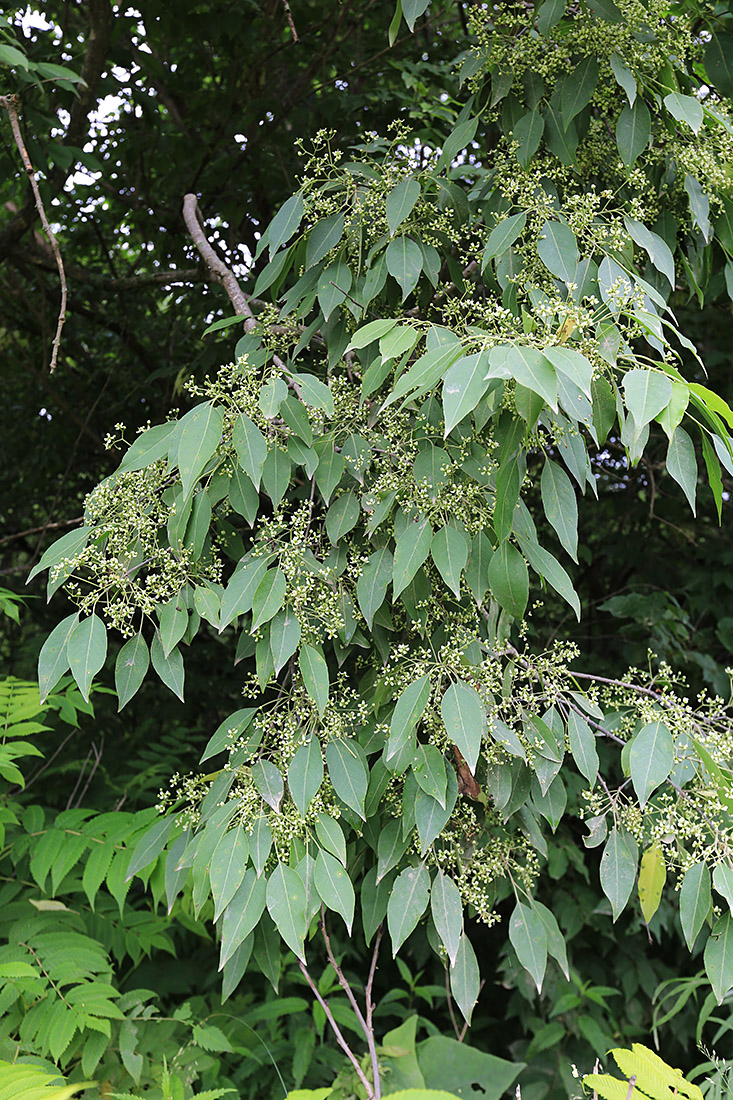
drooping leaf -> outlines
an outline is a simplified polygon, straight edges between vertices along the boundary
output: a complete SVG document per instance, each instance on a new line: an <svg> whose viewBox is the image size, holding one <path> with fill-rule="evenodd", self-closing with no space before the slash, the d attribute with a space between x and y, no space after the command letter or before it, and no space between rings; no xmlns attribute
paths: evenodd
<svg viewBox="0 0 733 1100"><path fill-rule="evenodd" d="M529 583L527 567L522 554L508 541L504 541L492 556L488 569L488 580L492 594L499 604L515 618L521 619L527 606L529 591Z"/></svg>
<svg viewBox="0 0 733 1100"><path fill-rule="evenodd" d="M669 442L666 460L667 471L682 488L695 516L697 507L695 503L698 472L694 446L689 436L682 427L677 426Z"/></svg>
<svg viewBox="0 0 733 1100"><path fill-rule="evenodd" d="M482 270L489 260L502 254L514 243L526 227L527 213L523 211L503 219L491 230L482 258Z"/></svg>
<svg viewBox="0 0 733 1100"><path fill-rule="evenodd" d="M224 910L219 971L259 922L266 905L266 881L264 877L259 877L253 868L247 868L242 881L235 894Z"/></svg>
<svg viewBox="0 0 733 1100"><path fill-rule="evenodd" d="M639 429L653 420L668 404L672 397L672 383L667 376L659 372L649 370L633 369L624 375L623 384L626 404Z"/></svg>
<svg viewBox="0 0 733 1100"><path fill-rule="evenodd" d="M285 598L287 584L285 573L278 567L265 572L253 596L252 605L252 632L263 624L270 621L283 605Z"/></svg>
<svg viewBox="0 0 733 1100"><path fill-rule="evenodd" d="M571 753L580 772L589 782L593 787L598 774L599 760L593 733L585 720L575 709L570 709L568 716L568 733Z"/></svg>
<svg viewBox="0 0 733 1100"><path fill-rule="evenodd" d="M680 922L688 949L692 950L699 933L711 912L712 900L710 871L703 860L692 865L685 873L679 895Z"/></svg>
<svg viewBox="0 0 733 1100"><path fill-rule="evenodd" d="M281 937L301 961L305 961L304 950L304 941L307 929L306 912L306 894L304 885L298 873L282 863L278 863L267 882L266 899L268 911Z"/></svg>
<svg viewBox="0 0 733 1100"><path fill-rule="evenodd" d="M171 456L175 455L175 460L178 466L182 485L182 499L186 499L218 446L223 428L223 417L221 409L211 401L196 406L179 421L171 440Z"/></svg>
<svg viewBox="0 0 733 1100"><path fill-rule="evenodd" d="M416 287L423 265L423 257L422 252L416 242L406 236L399 236L392 240L386 249L386 262L388 271L401 287L403 301Z"/></svg>
<svg viewBox="0 0 733 1100"><path fill-rule="evenodd" d="M541 493L543 506L547 519L555 531L562 545L572 558L577 562L578 518L577 502L575 492L569 479L562 468L548 458L545 462L541 477Z"/></svg>
<svg viewBox="0 0 733 1100"><path fill-rule="evenodd" d="M279 770L270 760L260 759L251 767L251 776L257 790L263 799L275 812L279 811L284 791L284 785L282 776Z"/></svg>
<svg viewBox="0 0 733 1100"><path fill-rule="evenodd" d="M40 651L38 663L38 675L41 704L45 701L51 691L69 668L68 647L68 639L79 623L79 613L74 613L63 619L54 629L45 641Z"/></svg>
<svg viewBox="0 0 733 1100"><path fill-rule="evenodd" d="M636 841L628 831L620 827L614 827L609 834L604 850L600 867L600 881L604 893L611 903L614 923L624 909L631 893L636 875L638 852Z"/></svg>
<svg viewBox="0 0 733 1100"><path fill-rule="evenodd" d="M240 466L248 476L256 489L259 489L263 466L267 457L267 442L259 429L245 414L240 414L234 424L232 439L237 455Z"/></svg>
<svg viewBox="0 0 733 1100"><path fill-rule="evenodd" d="M433 536L432 528L425 517L414 521L409 521L396 539L396 546L394 554L392 579L393 583L393 597L395 598L410 584L421 565L425 562L429 554Z"/></svg>
<svg viewBox="0 0 733 1100"><path fill-rule="evenodd" d="M308 741L297 750L290 762L288 770L288 786L291 796L297 807L301 817L305 818L310 803L320 788L324 774L324 769L320 744L317 738L314 734L309 737Z"/></svg>
<svg viewBox="0 0 733 1100"><path fill-rule="evenodd" d="M509 922L509 938L521 964L531 976L539 992L541 992L547 961L547 935L544 923L534 909L518 901Z"/></svg>
<svg viewBox="0 0 733 1100"><path fill-rule="evenodd" d="M460 597L460 585L461 575L467 564L469 549L468 537L463 533L454 527L447 525L434 534L431 544L431 556L441 576L447 585L456 596Z"/></svg>
<svg viewBox="0 0 733 1100"><path fill-rule="evenodd" d="M660 843L655 841L642 855L638 879L638 890L641 909L644 920L648 924L658 909L664 884L666 880L666 866L663 852Z"/></svg>
<svg viewBox="0 0 733 1100"><path fill-rule="evenodd" d="M457 747L466 761L471 773L475 773L486 724L486 716L484 706L476 689L458 680L447 689L441 701L441 715L449 738Z"/></svg>
<svg viewBox="0 0 733 1100"><path fill-rule="evenodd" d="M616 141L621 159L627 167L632 167L641 153L645 149L651 133L651 119L649 111L642 97L637 97L631 106L627 104L623 108L619 116L616 126Z"/></svg>
<svg viewBox="0 0 733 1100"><path fill-rule="evenodd" d="M304 643L300 648L299 657L299 667L307 692L316 704L320 716L322 716L328 702L329 694L329 674L327 664L321 650Z"/></svg>
<svg viewBox="0 0 733 1100"><path fill-rule="evenodd" d="M429 700L431 691L431 683L429 674L425 674L405 688L398 699L391 718L389 739L385 757L388 761L397 755L403 748L411 736L425 709Z"/></svg>
<svg viewBox="0 0 733 1100"><path fill-rule="evenodd" d="M704 952L704 959L705 971L711 983L718 1004L721 1004L726 994L733 986L733 918L730 911L726 911L716 921L706 944Z"/></svg>
<svg viewBox="0 0 733 1100"><path fill-rule="evenodd" d="M596 88L599 73L597 61L594 56L588 55L565 79L562 86L561 99L561 108L563 121L566 126L585 108L590 101Z"/></svg>
<svg viewBox="0 0 733 1100"><path fill-rule="evenodd" d="M336 794L364 820L364 804L368 783L368 772L362 749L354 739L333 739L327 743L325 753L329 774Z"/></svg>
<svg viewBox="0 0 733 1100"><path fill-rule="evenodd" d="M392 944L392 952L395 957L401 946L412 932L428 906L430 885L430 875L426 866L422 864L416 867L408 867L399 874L393 885L387 908L387 922Z"/></svg>
<svg viewBox="0 0 733 1100"><path fill-rule="evenodd" d="M314 877L316 888L321 899L326 906L342 916L347 927L347 931L351 934L354 913L355 899L354 889L346 869L341 862L329 853L321 850L316 857Z"/></svg>
<svg viewBox="0 0 733 1100"><path fill-rule="evenodd" d="M434 923L452 966L456 963L463 927L463 907L460 892L452 879L439 870L432 884L431 891L431 911Z"/></svg>
<svg viewBox="0 0 733 1100"><path fill-rule="evenodd" d="M537 251L540 258L550 272L567 283L574 280L579 258L577 242L571 229L565 222L548 220L543 225L537 247Z"/></svg>
<svg viewBox="0 0 733 1100"><path fill-rule="evenodd" d="M137 634L123 645L118 654L115 666L115 685L118 696L118 711L122 709L136 693L141 685L149 667L150 659L148 647L141 633Z"/></svg>
<svg viewBox="0 0 733 1100"><path fill-rule="evenodd" d="M359 606L370 629L372 625L375 614L384 602L388 586L392 579L394 562L392 554L387 547L382 547L370 556L358 579L356 589Z"/></svg>
<svg viewBox="0 0 733 1100"><path fill-rule="evenodd" d="M420 196L420 185L416 179L406 178L398 183L388 194L386 198L386 216L390 232L393 236L397 229L409 216L417 201Z"/></svg>
<svg viewBox="0 0 733 1100"><path fill-rule="evenodd" d="M215 909L213 918L215 922L230 903L243 881L249 856L249 844L247 835L239 825L226 831L217 845L212 856L209 871L212 893Z"/></svg>
<svg viewBox="0 0 733 1100"><path fill-rule="evenodd" d="M517 144L517 158L522 166L526 167L539 146L544 129L544 120L537 107L536 108L519 118L514 128L513 137Z"/></svg>
<svg viewBox="0 0 733 1100"><path fill-rule="evenodd" d="M488 387L486 372L488 365L488 358L485 352L462 357L450 366L444 375L442 395L445 425L443 436L447 437L455 426L477 407Z"/></svg>
<svg viewBox="0 0 733 1100"><path fill-rule="evenodd" d="M460 937L458 950L455 959L450 968L450 979L451 993L466 1022L470 1024L473 1010L478 999L480 988L480 974L475 952L465 932Z"/></svg>
<svg viewBox="0 0 733 1100"><path fill-rule="evenodd" d="M282 608L272 619L270 625L270 644L274 665L276 677L295 652L300 642L301 634L301 624L295 612L289 608Z"/></svg>
<svg viewBox="0 0 733 1100"><path fill-rule="evenodd" d="M629 755L629 764L633 787L643 809L649 797L668 777L674 761L674 743L672 735L666 725L659 720L646 724L633 738Z"/></svg>
<svg viewBox="0 0 733 1100"><path fill-rule="evenodd" d="M510 375L522 385L540 395L550 406L553 410L557 412L557 378L555 369L546 357L538 349L528 346L513 346L507 350L504 364Z"/></svg>
<svg viewBox="0 0 733 1100"><path fill-rule="evenodd" d="M88 701L92 680L104 663L107 651L107 632L103 622L96 614L92 614L76 623L67 635L66 654L69 667L85 700Z"/></svg>

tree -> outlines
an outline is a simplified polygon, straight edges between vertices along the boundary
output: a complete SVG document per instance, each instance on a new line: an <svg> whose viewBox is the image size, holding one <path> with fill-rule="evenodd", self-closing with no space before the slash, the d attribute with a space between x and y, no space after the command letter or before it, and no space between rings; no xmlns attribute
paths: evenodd
<svg viewBox="0 0 733 1100"><path fill-rule="evenodd" d="M184 649L200 634L219 634L236 664L245 704L221 722L201 758L223 762L218 772L183 781L160 801L167 812L139 842L126 873L149 875L158 858L192 866L194 910L209 904L220 921L221 968L230 987L282 937L328 1018L368 1097L380 1094L379 1056L372 1014L372 984L384 929L394 955L417 938L444 963L452 999L468 1025L482 985L471 930L505 916L515 958L540 992L550 958L568 973L564 914L540 900L563 831L584 820L589 865L601 845L600 883L615 922L635 891L645 924L655 920L669 873L681 880L679 919L690 950L703 934L705 971L718 1003L733 985L729 911L715 915L711 886L729 903L730 723L724 700L704 697L692 708L667 662L640 669L584 667L570 630L539 646L545 622L560 623L562 600L580 620L583 605L570 573L592 540L586 494L675 482L694 513L703 479L721 519L731 467L733 411L707 382L699 353L671 309L689 293L715 300L731 280L729 71L727 22L705 5L594 1L577 9L549 0L472 14L475 43L460 59L461 103L433 148L401 121L388 133L365 134L348 161L335 134L322 129L307 152L300 184L251 247L257 275L249 292L213 248L191 192L184 204L185 223L212 280L224 284L236 313L214 327L244 326L231 365L185 386L195 404L185 415L143 431L86 501L83 526L57 540L30 574L49 569L49 592L64 586L79 608L56 626L39 656L42 696L70 669L84 697L106 661L109 634L126 638L114 661L121 709L133 698L150 668L180 698L184 693ZM318 939L362 1027L368 1058L343 1036L311 973ZM361 1002L332 945L339 919L372 951ZM399 5L389 34L425 13Z"/></svg>

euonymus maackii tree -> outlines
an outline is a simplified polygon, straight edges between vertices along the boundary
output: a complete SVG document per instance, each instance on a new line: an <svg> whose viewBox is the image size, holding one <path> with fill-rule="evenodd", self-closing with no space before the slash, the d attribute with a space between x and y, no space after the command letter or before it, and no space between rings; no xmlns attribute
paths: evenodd
<svg viewBox="0 0 733 1100"><path fill-rule="evenodd" d="M541 6L503 5L473 13L477 45L462 57L463 106L440 151L421 148L401 124L344 155L330 133L317 134L300 186L261 235L253 295L244 295L207 245L188 201L189 225L201 253L226 284L238 315L214 326L244 323L232 365L188 387L196 402L182 418L144 430L87 500L84 527L57 540L33 572L49 569L49 596L63 584L80 609L58 624L41 651L39 676L44 696L70 668L84 696L106 660L108 630L125 637L114 668L122 708L150 670L183 699L185 650L201 630L219 634L242 690L243 707L224 719L201 754L209 772L177 779L161 797L162 815L132 855L128 877L164 861L168 905L184 892L217 922L225 983L232 989L253 959L270 974L281 937L329 1015L308 967L318 933L363 1029L370 1057L361 1064L331 1020L369 1095L380 1095L370 990L384 926L395 954L419 926L449 971L451 994L468 1022L482 981L464 918L496 922L500 903L516 957L540 989L549 956L567 973L566 945L555 915L534 897L554 831L566 813L585 820L587 848L603 846L599 877L615 921L637 889L644 920L653 919L667 877L680 884L679 915L689 948L703 935L706 971L719 1000L733 984L733 870L729 853L733 732L722 699L687 703L668 668L606 680L579 668L574 645L534 653L525 641L531 595L551 588L581 617L570 564L578 559L577 494L596 493L608 440L622 447L628 470L641 460L652 429L668 437L666 468L694 509L699 485L706 483L723 512L722 468L733 475L732 410L705 382L704 366L675 320L674 301L705 286L733 287L733 209L728 171L733 155L733 40L708 4L544 0ZM339 967L328 928L338 920L373 949L363 1008ZM412 26L427 4L403 2L394 15ZM534 485L543 510L533 515L523 498Z"/></svg>

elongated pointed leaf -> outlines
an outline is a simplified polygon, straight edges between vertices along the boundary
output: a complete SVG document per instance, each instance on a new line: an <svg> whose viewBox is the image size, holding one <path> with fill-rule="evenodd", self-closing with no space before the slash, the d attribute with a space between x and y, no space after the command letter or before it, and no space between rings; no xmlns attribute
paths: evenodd
<svg viewBox="0 0 733 1100"><path fill-rule="evenodd" d="M476 690L463 682L457 681L448 688L441 701L441 714L448 736L461 752L471 772L475 773L486 724L486 716L484 706Z"/></svg>
<svg viewBox="0 0 733 1100"><path fill-rule="evenodd" d="M733 918L728 910L720 916L714 926L705 947L704 956L705 971L710 981L718 1004L721 1004L726 994L733 986Z"/></svg>
<svg viewBox="0 0 733 1100"><path fill-rule="evenodd" d="M169 655L165 656L157 630L151 644L150 654L153 667L163 683L183 702L184 698L184 690L185 670L182 656L178 648L174 648Z"/></svg>
<svg viewBox="0 0 733 1100"><path fill-rule="evenodd" d="M122 709L137 692L149 668L150 658L148 647L141 634L137 634L123 645L118 654L115 666L115 685L118 696L118 712Z"/></svg>
<svg viewBox="0 0 733 1100"><path fill-rule="evenodd" d="M594 56L588 55L573 71L565 80L562 86L561 99L561 111L565 127L585 108L590 101L596 88L599 73L597 61Z"/></svg>
<svg viewBox="0 0 733 1100"><path fill-rule="evenodd" d="M69 666L84 699L88 701L91 684L94 677L104 664L107 651L107 633L103 622L95 613L75 624L68 636L66 652Z"/></svg>
<svg viewBox="0 0 733 1100"><path fill-rule="evenodd" d="M232 440L236 451L240 466L248 476L256 489L259 489L263 466L267 457L267 442L259 429L245 414L240 414L234 425Z"/></svg>
<svg viewBox="0 0 733 1100"><path fill-rule="evenodd" d="M214 851L209 868L212 895L215 907L214 918L215 923L233 898L243 881L249 856L249 843L247 835L239 825L225 832Z"/></svg>
<svg viewBox="0 0 733 1100"><path fill-rule="evenodd" d="M389 274L393 276L401 287L403 302L414 289L417 284L422 269L423 259L422 251L414 241L404 236L399 236L389 243L386 252L386 261Z"/></svg>
<svg viewBox="0 0 733 1100"><path fill-rule="evenodd" d="M329 694L329 676L327 664L321 650L306 644L302 644L300 649L299 658L299 667L307 692L316 704L320 716L322 716L328 702Z"/></svg>
<svg viewBox="0 0 733 1100"><path fill-rule="evenodd" d="M431 683L429 674L425 674L405 688L398 699L394 709L390 723L390 730L388 747L384 758L388 761L398 754L411 736L427 705L431 691Z"/></svg>
<svg viewBox="0 0 733 1100"><path fill-rule="evenodd" d="M253 868L248 868L245 872L242 882L224 912L219 971L259 922L266 906L266 879L259 877Z"/></svg>
<svg viewBox="0 0 733 1100"><path fill-rule="evenodd" d="M478 964L474 950L464 931L461 935L457 954L455 960L450 969L450 979L451 993L466 1022L470 1024L473 1010L478 999L480 988L480 974Z"/></svg>
<svg viewBox="0 0 733 1100"><path fill-rule="evenodd" d="M662 849L659 843L655 842L642 854L637 885L641 909L644 920L648 924L658 909L664 884L666 880L666 866Z"/></svg>
<svg viewBox="0 0 733 1100"><path fill-rule="evenodd" d="M634 101L633 106L625 105L620 114L616 126L616 141L621 159L627 167L632 167L640 153L645 149L651 133L651 118L647 107L642 98L638 97Z"/></svg>
<svg viewBox="0 0 733 1100"><path fill-rule="evenodd" d="M171 454L175 456L181 478L183 499L187 498L209 460L215 452L220 440L223 426L223 416L221 410L211 401L195 407L180 420L171 441Z"/></svg>
<svg viewBox="0 0 733 1100"><path fill-rule="evenodd" d="M329 853L321 850L316 857L314 877L316 888L320 897L326 906L342 916L348 931L351 935L355 904L355 896L353 887L345 867Z"/></svg>
<svg viewBox="0 0 733 1100"><path fill-rule="evenodd" d="M547 519L555 531L562 545L572 558L577 562L578 514L576 495L570 480L560 466L546 458L541 477L541 493L543 506Z"/></svg>
<svg viewBox="0 0 733 1100"><path fill-rule="evenodd" d="M320 788L324 774L324 769L320 745L315 735L311 735L308 741L295 752L288 769L288 785L291 796L297 807L301 817L305 817L311 801Z"/></svg>
<svg viewBox="0 0 733 1100"><path fill-rule="evenodd" d="M279 811L284 791L284 785L282 776L279 770L271 761L260 759L251 767L251 775L255 786L263 799L275 812Z"/></svg>
<svg viewBox="0 0 733 1100"><path fill-rule="evenodd" d="M270 646L273 658L275 673L276 677L295 652L300 642L301 632L301 625L294 611L290 609L280 609L273 618L270 625Z"/></svg>
<svg viewBox="0 0 733 1100"><path fill-rule="evenodd" d="M330 777L337 795L364 820L364 804L368 783L368 772L361 746L352 739L335 739L328 742L326 749L326 761Z"/></svg>
<svg viewBox="0 0 733 1100"><path fill-rule="evenodd" d="M406 178L398 183L389 193L386 198L386 216L390 232L393 236L396 230L410 214L420 196L420 185L416 179Z"/></svg>
<svg viewBox="0 0 733 1100"><path fill-rule="evenodd" d="M510 542L504 541L494 553L488 566L488 579L492 594L499 604L516 618L521 619L526 608L529 592L529 583L527 567L523 557Z"/></svg>
<svg viewBox="0 0 733 1100"><path fill-rule="evenodd" d="M426 909L429 901L430 875L425 865L407 868L400 873L394 883L387 907L387 921L394 956L416 926Z"/></svg>
<svg viewBox="0 0 733 1100"><path fill-rule="evenodd" d="M539 350L532 347L513 346L507 350L503 368L522 385L540 395L554 411L557 411L557 378L554 366Z"/></svg>
<svg viewBox="0 0 733 1100"><path fill-rule="evenodd" d="M257 558L247 562L233 574L221 599L221 608L219 620L219 634L237 617L251 610L255 593L264 577L267 569L267 558Z"/></svg>
<svg viewBox="0 0 733 1100"><path fill-rule="evenodd" d="M710 872L705 862L701 861L692 865L685 873L679 895L680 922L688 949L692 950L699 933L711 913L712 901Z"/></svg>
<svg viewBox="0 0 733 1100"><path fill-rule="evenodd" d="M687 432L682 428L678 426L675 430L669 442L666 461L666 468L671 477L681 486L690 505L693 515L696 515L696 493L698 472L694 446Z"/></svg>
<svg viewBox="0 0 733 1100"><path fill-rule="evenodd" d="M397 597L412 581L417 571L427 558L430 551L433 535L430 525L426 519L422 519L415 522L409 522L396 540L396 545L393 564L393 598Z"/></svg>
<svg viewBox="0 0 733 1100"><path fill-rule="evenodd" d="M638 848L632 835L622 828L614 827L608 837L600 864L600 878L602 889L611 904L614 922L624 909L631 893L636 875Z"/></svg>
<svg viewBox="0 0 733 1100"><path fill-rule="evenodd" d="M304 885L297 872L279 862L267 882L266 900L269 913L281 937L300 960L305 961L303 942L307 931L306 908L307 899Z"/></svg>
<svg viewBox="0 0 733 1100"><path fill-rule="evenodd" d="M170 815L158 819L148 828L138 842L133 851L128 864L126 874L126 881L130 881L134 875L145 868L159 856L164 849L176 824L175 816Z"/></svg>
<svg viewBox="0 0 733 1100"><path fill-rule="evenodd" d="M594 735L584 718L575 710L570 710L568 716L568 730L570 749L579 771L589 782L593 786L598 775L599 761Z"/></svg>
<svg viewBox="0 0 733 1100"><path fill-rule="evenodd" d="M485 351L460 358L450 366L444 374L442 396L444 415L444 437L448 436L454 427L478 406L489 385L486 375L490 359Z"/></svg>
<svg viewBox="0 0 733 1100"><path fill-rule="evenodd" d="M547 934L544 924L538 914L527 905L517 902L509 922L509 938L521 964L531 976L539 993L541 991L547 960Z"/></svg>
<svg viewBox="0 0 733 1100"><path fill-rule="evenodd" d="M254 594L252 604L252 631L271 620L284 604L287 583L285 573L278 567L267 571L263 576Z"/></svg>
<svg viewBox="0 0 733 1100"><path fill-rule="evenodd" d="M672 397L672 383L667 376L656 371L633 369L625 374L623 381L626 405L639 429L655 418L668 404Z"/></svg>
<svg viewBox="0 0 733 1100"><path fill-rule="evenodd" d="M441 576L447 585L456 596L460 596L460 585L461 575L467 564L470 544L466 535L454 527L446 525L434 534L431 544L431 556Z"/></svg>
<svg viewBox="0 0 733 1100"><path fill-rule="evenodd" d="M79 623L79 614L75 613L68 616L57 625L45 641L40 651L38 663L38 675L41 704L45 701L51 691L69 668L68 647L68 639Z"/></svg>
<svg viewBox="0 0 733 1100"><path fill-rule="evenodd" d="M431 888L431 911L434 923L452 966L456 963L463 927L463 906L460 893L453 880L439 870L436 875Z"/></svg>
<svg viewBox="0 0 733 1100"><path fill-rule="evenodd" d="M392 554L386 546L372 554L363 569L358 579L356 589L359 606L370 630L376 612L384 602L388 586L392 579L394 563Z"/></svg>
<svg viewBox="0 0 733 1100"><path fill-rule="evenodd" d="M566 283L574 281L579 258L577 242L573 233L569 226L564 222L547 220L543 225L537 247L537 251L542 261L551 273Z"/></svg>
<svg viewBox="0 0 733 1100"><path fill-rule="evenodd" d="M646 724L634 737L629 754L629 764L633 787L643 809L649 797L668 777L674 761L674 742L668 727L659 721Z"/></svg>
<svg viewBox="0 0 733 1100"><path fill-rule="evenodd" d="M527 215L525 211L519 213L505 218L494 227L489 236L482 258L482 269L485 268L487 262L491 259L502 254L514 243L526 227Z"/></svg>

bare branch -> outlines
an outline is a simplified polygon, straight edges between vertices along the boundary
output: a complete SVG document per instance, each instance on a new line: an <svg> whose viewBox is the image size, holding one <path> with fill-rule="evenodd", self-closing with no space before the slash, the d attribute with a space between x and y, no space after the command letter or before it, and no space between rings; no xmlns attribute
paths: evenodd
<svg viewBox="0 0 733 1100"><path fill-rule="evenodd" d="M376 1100L375 1094L356 1057L348 1045L326 1001L321 995L303 962L298 959L300 969L317 1000L321 1006L340 1046L349 1059L365 1089L368 1100Z"/></svg>
<svg viewBox="0 0 733 1100"><path fill-rule="evenodd" d="M0 96L0 106L6 110L9 118L14 140L30 183L38 213L55 258L58 270L61 289L61 299L55 336L53 342L50 362L49 373L54 372L57 361L62 332L66 317L68 291L63 261L57 240L50 226L39 190L33 166L23 140L18 113L18 96Z"/></svg>
<svg viewBox="0 0 733 1100"><path fill-rule="evenodd" d="M184 196L183 209L183 217L190 236L198 251L216 282L223 286L236 312L244 317L244 327L246 332L251 331L256 322L247 298L241 289L233 273L224 263L206 237L196 195L189 193Z"/></svg>

